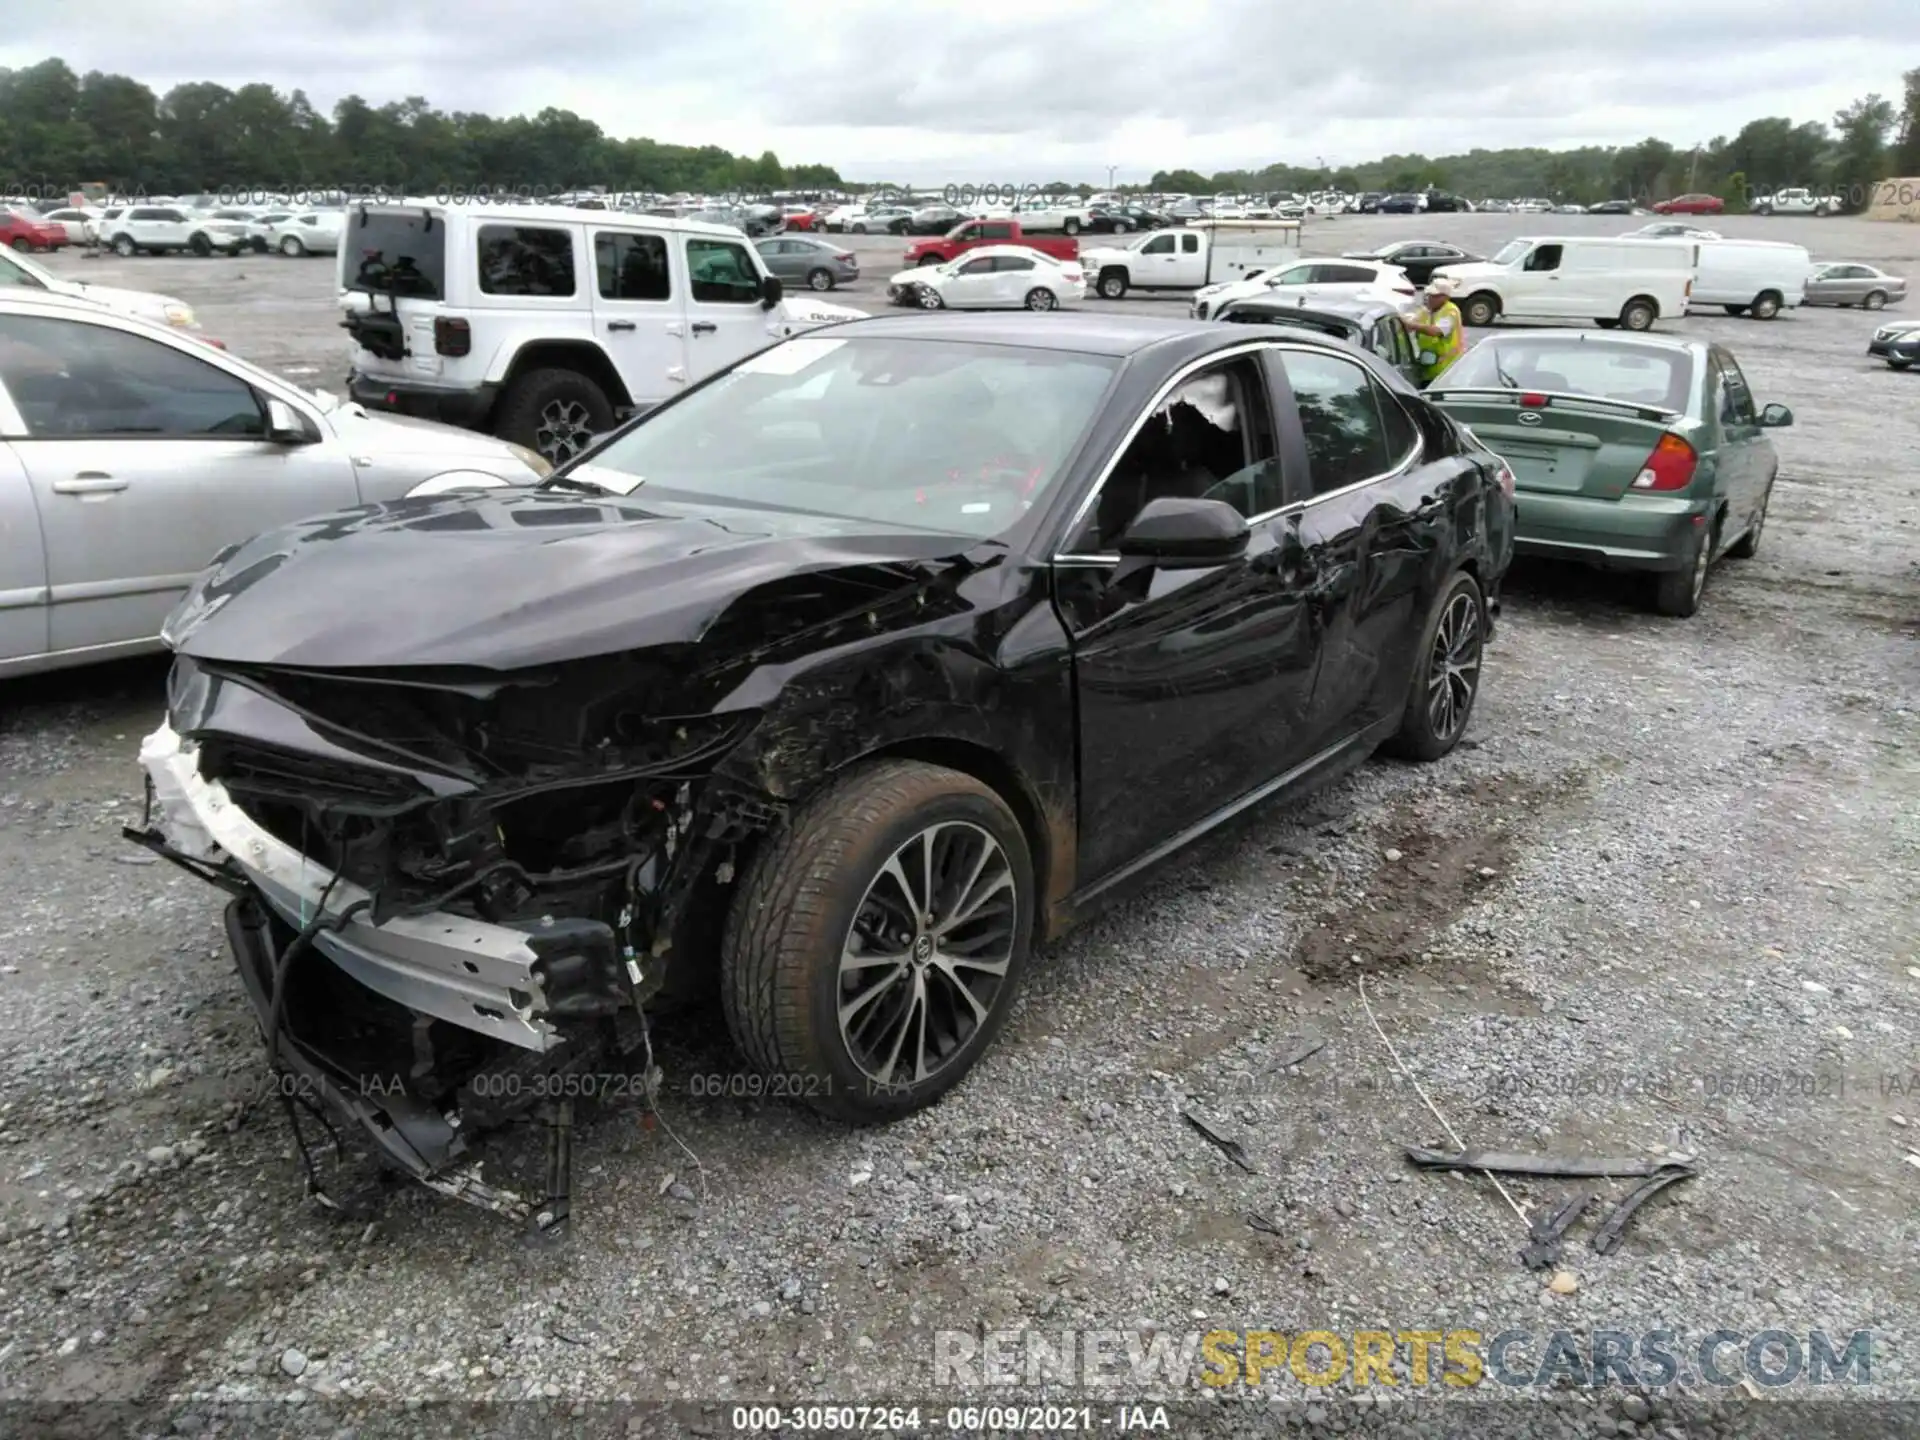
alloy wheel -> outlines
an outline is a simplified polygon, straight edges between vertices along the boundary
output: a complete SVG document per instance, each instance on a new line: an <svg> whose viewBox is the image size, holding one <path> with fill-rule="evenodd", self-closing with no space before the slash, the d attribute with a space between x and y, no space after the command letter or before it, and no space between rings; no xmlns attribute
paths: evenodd
<svg viewBox="0 0 1920 1440"><path fill-rule="evenodd" d="M866 888L844 944L838 970L838 1024L846 1054L865 1076L879 1085L904 1086L925 1081L952 1063L992 1014L1013 957L1020 899L1011 865L997 841L985 829L965 821L946 821L923 828L896 849Z"/></svg>
<svg viewBox="0 0 1920 1440"><path fill-rule="evenodd" d="M1872 291L1862 301L1863 308L1870 311L1877 311L1884 307L1887 298L1881 291Z"/></svg>
<svg viewBox="0 0 1920 1440"><path fill-rule="evenodd" d="M1690 592L1696 603L1703 592L1711 560L1712 541L1710 536L1703 536L1694 559L1690 580Z"/></svg>
<svg viewBox="0 0 1920 1440"><path fill-rule="evenodd" d="M1032 311L1048 311L1056 308L1057 300L1051 291L1037 286L1026 298L1026 308Z"/></svg>
<svg viewBox="0 0 1920 1440"><path fill-rule="evenodd" d="M590 413L581 402L565 399L553 399L543 408L535 432L535 449L556 465L572 458L586 448L593 439Z"/></svg>
<svg viewBox="0 0 1920 1440"><path fill-rule="evenodd" d="M936 310L942 308L944 303L939 293L929 287L921 286L918 292L918 302L921 308L929 310Z"/></svg>
<svg viewBox="0 0 1920 1440"><path fill-rule="evenodd" d="M1481 661L1482 633L1478 603L1474 595L1465 591L1454 596L1437 626L1431 652L1428 679L1428 721L1434 736L1449 741L1465 722L1473 699Z"/></svg>

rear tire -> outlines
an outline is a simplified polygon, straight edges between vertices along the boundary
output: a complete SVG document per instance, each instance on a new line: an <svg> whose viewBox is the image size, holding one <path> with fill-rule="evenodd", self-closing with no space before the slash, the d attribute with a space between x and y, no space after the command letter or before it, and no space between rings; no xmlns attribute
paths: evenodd
<svg viewBox="0 0 1920 1440"><path fill-rule="evenodd" d="M198 258L205 258L211 255L213 248L211 241L204 233L194 233L188 243L188 248L193 255Z"/></svg>
<svg viewBox="0 0 1920 1440"><path fill-rule="evenodd" d="M1772 292L1765 292L1756 298L1749 309L1752 317L1759 320L1771 320L1778 314L1781 304L1781 298Z"/></svg>
<svg viewBox="0 0 1920 1440"><path fill-rule="evenodd" d="M1472 574L1457 571L1435 602L1425 623L1400 729L1380 747L1384 754L1417 762L1432 762L1451 752L1465 732L1477 697L1486 627L1485 600Z"/></svg>
<svg viewBox="0 0 1920 1440"><path fill-rule="evenodd" d="M1465 324L1472 328L1486 328L1492 326L1501 311L1498 297L1486 292L1471 295L1461 308Z"/></svg>
<svg viewBox="0 0 1920 1440"><path fill-rule="evenodd" d="M499 437L535 450L557 465L579 453L593 438L612 427L614 420L612 405L598 384L575 370L544 367L527 372L513 383L500 405L493 432Z"/></svg>
<svg viewBox="0 0 1920 1440"><path fill-rule="evenodd" d="M936 254L927 254L920 257L917 263L921 267L938 265L943 263L942 258Z"/></svg>
<svg viewBox="0 0 1920 1440"><path fill-rule="evenodd" d="M817 292L830 291L834 286L834 278L831 272L824 268L816 268L807 273L807 281L809 288Z"/></svg>
<svg viewBox="0 0 1920 1440"><path fill-rule="evenodd" d="M1884 291L1875 290L1868 293L1861 301L1862 308L1871 311L1877 311L1885 307L1888 297Z"/></svg>
<svg viewBox="0 0 1920 1440"><path fill-rule="evenodd" d="M303 242L296 236L289 235L283 238L279 247L282 254L290 258L298 258L304 256L306 250Z"/></svg>
<svg viewBox="0 0 1920 1440"><path fill-rule="evenodd" d="M137 252L138 247L129 235L122 234L115 238L111 247L115 254L123 258L132 258Z"/></svg>
<svg viewBox="0 0 1920 1440"><path fill-rule="evenodd" d="M1898 371L1907 369L1911 363L1910 361L1898 358L1888 358L1887 362L1888 368Z"/></svg>
<svg viewBox="0 0 1920 1440"><path fill-rule="evenodd" d="M1651 328L1658 314L1657 308L1654 303L1643 298L1637 298L1627 302L1620 313L1619 322L1623 329L1634 332L1644 332Z"/></svg>
<svg viewBox="0 0 1920 1440"><path fill-rule="evenodd" d="M1750 521L1746 532L1725 552L1728 558L1745 560L1752 558L1757 554L1763 534L1763 530L1774 481L1770 480L1755 514Z"/></svg>
<svg viewBox="0 0 1920 1440"><path fill-rule="evenodd" d="M1070 236L1077 236L1081 230L1081 223L1077 217L1070 216L1065 219L1063 226L1064 233Z"/></svg>
<svg viewBox="0 0 1920 1440"><path fill-rule="evenodd" d="M1048 289L1036 286L1025 296L1024 307L1030 311L1049 311L1059 308L1056 296Z"/></svg>
<svg viewBox="0 0 1920 1440"><path fill-rule="evenodd" d="M11 240L10 245L13 250L20 253L26 253L33 249L32 242L23 236Z"/></svg>
<svg viewBox="0 0 1920 1440"><path fill-rule="evenodd" d="M1687 562L1679 569L1659 573L1654 577L1651 592L1652 607L1659 614L1674 618L1689 618L1697 612L1710 566L1714 540L1713 527L1701 527L1696 533L1695 548L1689 551Z"/></svg>
<svg viewBox="0 0 1920 1440"><path fill-rule="evenodd" d="M791 812L756 852L731 907L721 947L720 988L727 1025L743 1057L766 1074L803 1080L789 1091L821 1113L856 1123L890 1120L932 1104L969 1072L1003 1025L1031 946L1035 887L1025 834L1002 798L970 775L921 762L892 760L860 767ZM973 915L942 935L941 927L971 899ZM902 1074L887 1060L890 1051L919 1061ZM951 941L962 934L973 963ZM876 965L867 956L899 955Z"/></svg>

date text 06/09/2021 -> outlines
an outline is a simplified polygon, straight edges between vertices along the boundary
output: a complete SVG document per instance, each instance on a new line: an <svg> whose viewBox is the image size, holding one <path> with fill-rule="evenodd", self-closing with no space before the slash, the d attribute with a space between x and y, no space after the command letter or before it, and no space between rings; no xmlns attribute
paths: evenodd
<svg viewBox="0 0 1920 1440"><path fill-rule="evenodd" d="M839 1433L858 1432L902 1433L922 1431L1033 1433L1080 1433L1096 1431L1168 1431L1171 1427L1165 1406L1116 1404L1085 1406L1000 1404L943 1406L810 1404L789 1406L769 1405L734 1406L730 1415L732 1430L743 1433L786 1431Z"/></svg>

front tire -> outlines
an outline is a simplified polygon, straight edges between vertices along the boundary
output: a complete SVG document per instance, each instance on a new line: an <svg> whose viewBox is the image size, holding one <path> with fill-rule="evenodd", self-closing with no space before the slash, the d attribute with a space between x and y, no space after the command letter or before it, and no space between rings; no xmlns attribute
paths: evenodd
<svg viewBox="0 0 1920 1440"><path fill-rule="evenodd" d="M943 297L935 290L928 286L918 286L917 302L920 308L927 310L938 310L946 307Z"/></svg>
<svg viewBox="0 0 1920 1440"><path fill-rule="evenodd" d="M111 247L117 255L123 258L132 258L137 252L138 247L130 236L123 234L115 238Z"/></svg>
<svg viewBox="0 0 1920 1440"><path fill-rule="evenodd" d="M1125 296L1128 286L1128 278L1124 271L1111 270L1100 274L1097 285L1097 291L1104 300L1117 301Z"/></svg>
<svg viewBox="0 0 1920 1440"><path fill-rule="evenodd" d="M1461 307L1466 325L1473 328L1486 328L1491 326L1498 316L1500 307L1497 297L1485 292L1470 296L1465 304Z"/></svg>
<svg viewBox="0 0 1920 1440"><path fill-rule="evenodd" d="M1070 236L1077 236L1081 231L1081 221L1076 217L1068 216L1064 222L1063 227L1064 233Z"/></svg>
<svg viewBox="0 0 1920 1440"><path fill-rule="evenodd" d="M1745 560L1753 558L1757 554L1762 538L1773 482L1770 481L1758 507L1745 532L1726 552L1728 558Z"/></svg>
<svg viewBox="0 0 1920 1440"><path fill-rule="evenodd" d="M1412 679L1400 729L1380 747L1388 756L1429 763L1450 753L1464 734L1477 696L1486 626L1484 597L1475 578L1464 571L1455 574L1436 601L1423 628L1416 672Z"/></svg>
<svg viewBox="0 0 1920 1440"><path fill-rule="evenodd" d="M495 430L497 436L536 450L556 466L572 458L613 425L613 407L597 383L577 371L557 367L532 370L515 381L502 403Z"/></svg>
<svg viewBox="0 0 1920 1440"><path fill-rule="evenodd" d="M213 250L212 243L204 233L194 233L188 243L188 249L197 258L205 258L211 255Z"/></svg>
<svg viewBox="0 0 1920 1440"><path fill-rule="evenodd" d="M19 253L27 253L33 248L31 243L25 236L14 238L10 243L11 248Z"/></svg>
<svg viewBox="0 0 1920 1440"><path fill-rule="evenodd" d="M913 760L864 765L795 810L758 850L728 915L721 953L721 996L729 1030L743 1055L766 1074L792 1078L791 1092L820 1112L857 1123L892 1119L932 1104L971 1069L1003 1024L1029 951L1034 920L1032 865L1024 833L1004 800L970 775Z"/></svg>

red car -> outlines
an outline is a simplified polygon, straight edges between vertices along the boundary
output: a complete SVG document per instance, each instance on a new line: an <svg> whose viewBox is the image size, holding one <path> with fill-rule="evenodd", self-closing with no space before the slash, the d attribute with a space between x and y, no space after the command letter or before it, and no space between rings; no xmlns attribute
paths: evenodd
<svg viewBox="0 0 1920 1440"><path fill-rule="evenodd" d="M0 243L8 244L16 251L55 249L69 244L67 233L62 225L41 221L16 210L0 210Z"/></svg>
<svg viewBox="0 0 1920 1440"><path fill-rule="evenodd" d="M1656 203L1652 208L1657 214L1721 214L1724 210L1724 200L1711 194L1693 193L1678 196Z"/></svg>
<svg viewBox="0 0 1920 1440"><path fill-rule="evenodd" d="M820 217L812 207L804 206L788 206L783 209L783 228L788 231L811 231L817 228Z"/></svg>
<svg viewBox="0 0 1920 1440"><path fill-rule="evenodd" d="M964 251L984 245L1012 245L1025 246L1065 261L1078 260L1079 242L1071 236L1044 235L1025 232L1017 221L995 218L964 221L941 237L912 242L904 253L907 266L948 262Z"/></svg>

